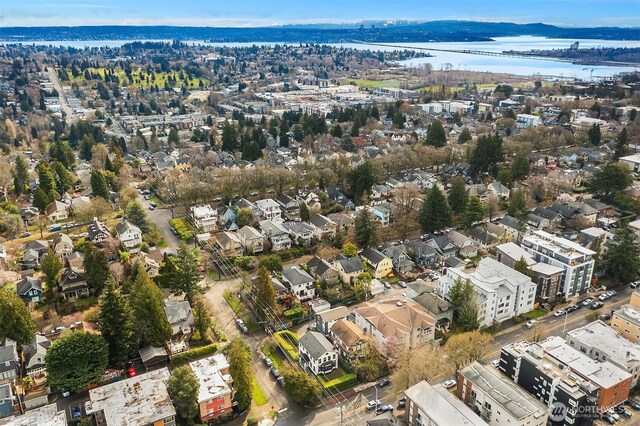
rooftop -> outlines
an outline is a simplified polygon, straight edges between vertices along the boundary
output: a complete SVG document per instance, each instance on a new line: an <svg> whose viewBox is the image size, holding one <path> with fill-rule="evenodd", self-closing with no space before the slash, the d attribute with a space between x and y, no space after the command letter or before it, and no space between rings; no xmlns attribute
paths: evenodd
<svg viewBox="0 0 640 426"><path fill-rule="evenodd" d="M536 231L523 239L523 244L527 246L534 245L543 247L552 252L560 254L566 258L579 260L586 256L592 256L596 253L584 247L579 244L564 238L542 231Z"/></svg>
<svg viewBox="0 0 640 426"><path fill-rule="evenodd" d="M93 405L93 412L103 411L105 418L109 425L128 426L134 426L152 424L157 421L177 415L168 393L166 384L170 374L167 367L90 390L89 395Z"/></svg>
<svg viewBox="0 0 640 426"><path fill-rule="evenodd" d="M198 402L200 403L209 401L213 399L217 399L231 393L231 389L229 385L232 381L230 374L228 374L229 363L223 354L217 354L207 358L191 362L188 364L198 380L200 384L198 395Z"/></svg>
<svg viewBox="0 0 640 426"><path fill-rule="evenodd" d="M615 311L614 315L618 316L625 320L637 325L640 324L640 309L637 308L630 304L625 304Z"/></svg>
<svg viewBox="0 0 640 426"><path fill-rule="evenodd" d="M640 363L640 344L632 342L623 337L621 333L610 327L603 322L598 320L586 325L586 326L568 332L568 338L569 342L573 338L597 350L610 361L618 365L630 366Z"/></svg>
<svg viewBox="0 0 640 426"><path fill-rule="evenodd" d="M65 411L58 411L56 404L54 403L27 411L24 415L0 419L0 425L5 426L67 426L67 420Z"/></svg>
<svg viewBox="0 0 640 426"><path fill-rule="evenodd" d="M327 352L333 351L333 346L321 333L312 331L307 331L306 334L299 339L299 345L305 348L314 359L318 359Z"/></svg>
<svg viewBox="0 0 640 426"><path fill-rule="evenodd" d="M483 420L461 401L456 398L442 386L432 386L424 380L411 387L404 392L407 398L414 402L420 410L424 411L435 426L446 426L450 425L463 426L485 426L488 424Z"/></svg>
<svg viewBox="0 0 640 426"><path fill-rule="evenodd" d="M354 311L365 318L386 337L403 337L410 333L412 329L417 329L435 327L435 319L428 314L423 307L412 301L402 301L399 299L391 299L374 303L366 302Z"/></svg>

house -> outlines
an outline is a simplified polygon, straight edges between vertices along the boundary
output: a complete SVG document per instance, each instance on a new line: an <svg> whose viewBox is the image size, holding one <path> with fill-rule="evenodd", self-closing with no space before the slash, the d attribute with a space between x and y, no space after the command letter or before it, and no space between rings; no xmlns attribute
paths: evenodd
<svg viewBox="0 0 640 426"><path fill-rule="evenodd" d="M337 351L340 356L350 361L363 357L366 344L365 335L363 331L354 324L354 323L343 318L337 321L331 326L329 335L334 344Z"/></svg>
<svg viewBox="0 0 640 426"><path fill-rule="evenodd" d="M455 308L448 302L437 294L429 291L424 291L411 299L425 309L428 314L436 320L436 329L441 330L447 330L453 321L453 317Z"/></svg>
<svg viewBox="0 0 640 426"><path fill-rule="evenodd" d="M18 356L17 347L17 343L13 340L7 337L5 337L0 344L0 385L12 382L20 377L20 359Z"/></svg>
<svg viewBox="0 0 640 426"><path fill-rule="evenodd" d="M265 220L278 222L282 221L282 212L280 206L277 202L272 199L256 200L255 204L259 211L260 216Z"/></svg>
<svg viewBox="0 0 640 426"><path fill-rule="evenodd" d="M473 285L478 309L478 319L481 327L487 327L496 323L500 323L515 316L531 311L535 302L536 286L529 277L491 258L484 258L480 262L475 272L468 274L456 268L448 268L438 284L437 291L441 296L450 301L449 292L457 280L468 281Z"/></svg>
<svg viewBox="0 0 640 426"><path fill-rule="evenodd" d="M521 237L525 235L528 227L526 222L523 223L519 220L509 215L505 215L498 223L498 226L504 230L508 239L512 241L519 241Z"/></svg>
<svg viewBox="0 0 640 426"><path fill-rule="evenodd" d="M46 254L49 248L50 241L46 240L34 240L28 242L22 246L23 255L22 260L22 265L23 269L35 269L40 267L41 260Z"/></svg>
<svg viewBox="0 0 640 426"><path fill-rule="evenodd" d="M48 220L52 222L56 222L68 219L69 215L68 214L68 206L64 203L60 201L56 200L47 205L45 209L45 215L47 216Z"/></svg>
<svg viewBox="0 0 640 426"><path fill-rule="evenodd" d="M146 346L138 351L141 360L146 370L148 371L154 367L162 366L169 363L169 356L167 351L164 347Z"/></svg>
<svg viewBox="0 0 640 426"><path fill-rule="evenodd" d="M84 254L80 252L72 252L66 259L66 266L72 267L77 269L81 269L83 268L84 260Z"/></svg>
<svg viewBox="0 0 640 426"><path fill-rule="evenodd" d="M99 424L109 426L134 425L176 426L176 411L167 390L167 382L170 376L168 368L164 368L108 384L89 390L89 397L92 403L92 411Z"/></svg>
<svg viewBox="0 0 640 426"><path fill-rule="evenodd" d="M0 419L8 416L13 413L14 397L12 387L12 383L7 383L0 385ZM4 424L5 422L0 420L0 424ZM66 426L66 418L64 424Z"/></svg>
<svg viewBox="0 0 640 426"><path fill-rule="evenodd" d="M418 240L411 240L404 243L405 246L413 251L413 259L415 263L423 267L429 268L434 266L438 261L439 255L437 250L430 245L425 242Z"/></svg>
<svg viewBox="0 0 640 426"><path fill-rule="evenodd" d="M386 277L392 274L393 270L393 263L391 259L376 249L368 247L362 251L361 256L364 262L368 265L372 272L372 276L378 279Z"/></svg>
<svg viewBox="0 0 640 426"><path fill-rule="evenodd" d="M404 391L406 402L406 408L404 414L404 424L411 426L450 426L454 425L475 426L487 426L487 424L482 418L441 385L432 385L423 380Z"/></svg>
<svg viewBox="0 0 640 426"><path fill-rule="evenodd" d="M597 320L579 328L567 332L566 339L569 345L597 361L607 361L626 371L633 376L631 387L635 387L638 381L638 377L640 372L640 344L627 339L618 331L599 320Z"/></svg>
<svg viewBox="0 0 640 426"><path fill-rule="evenodd" d="M387 203L381 203L383 204L378 204L371 207L370 210L372 216L375 220L379 222L382 227L386 227L389 226L392 212L391 204Z"/></svg>
<svg viewBox="0 0 640 426"><path fill-rule="evenodd" d="M542 228L557 228L561 226L564 219L562 215L548 208L536 207L532 213L546 220L548 224Z"/></svg>
<svg viewBox="0 0 640 426"><path fill-rule="evenodd" d="M233 381L229 371L229 363L224 354L215 354L215 355L189 363L189 367L195 376L199 384L197 399L199 410L199 417L201 422L205 423L227 415L233 413L233 389L232 385Z"/></svg>
<svg viewBox="0 0 640 426"><path fill-rule="evenodd" d="M382 354L387 354L388 348L395 347L399 349L417 347L434 340L436 321L419 305L411 300L391 299L373 303L366 302L353 311L354 323L366 334L372 337Z"/></svg>
<svg viewBox="0 0 640 426"><path fill-rule="evenodd" d="M293 294L300 300L304 301L315 298L315 283L313 278L304 270L297 266L293 266L282 271L282 284Z"/></svg>
<svg viewBox="0 0 640 426"><path fill-rule="evenodd" d="M165 301L164 312L171 326L173 336L176 336L180 334L185 335L191 334L194 323L194 318L191 307L188 301L168 300Z"/></svg>
<svg viewBox="0 0 640 426"><path fill-rule="evenodd" d="M501 241L497 238L486 229L486 227L478 227L472 228L469 232L469 236L471 239L479 244L482 249L487 249L499 243Z"/></svg>
<svg viewBox="0 0 640 426"><path fill-rule="evenodd" d="M449 237L445 235L435 236L427 240L426 243L438 252L438 259L441 260L447 257L454 256L456 255L458 249L449 238Z"/></svg>
<svg viewBox="0 0 640 426"><path fill-rule="evenodd" d="M237 217L236 212L230 207L223 205L217 209L218 219L218 224L222 226L226 224L228 221L235 222Z"/></svg>
<svg viewBox="0 0 640 426"><path fill-rule="evenodd" d="M313 214L310 217L309 223L315 228L314 234L317 239L320 240L324 238L331 238L335 237L338 229L338 225L326 216L319 214Z"/></svg>
<svg viewBox="0 0 640 426"><path fill-rule="evenodd" d="M232 233L224 231L216 235L216 246L220 248L223 251L230 254L232 256L236 256L242 254L243 248L242 244L237 234Z"/></svg>
<svg viewBox="0 0 640 426"><path fill-rule="evenodd" d="M316 329L322 333L328 335L332 326L338 321L347 317L349 314L347 307L343 306L339 306L334 308L327 311L322 312L316 315Z"/></svg>
<svg viewBox="0 0 640 426"><path fill-rule="evenodd" d="M533 213L529 213L526 217L527 225L532 228L539 230L548 229L550 225L550 221L544 218Z"/></svg>
<svg viewBox="0 0 640 426"><path fill-rule="evenodd" d="M205 205L194 206L190 207L190 215L194 221L194 225L203 232L211 232L216 230L217 226L218 214L216 210L212 209L210 205Z"/></svg>
<svg viewBox="0 0 640 426"><path fill-rule="evenodd" d="M35 335L29 344L23 348L24 366L26 374L32 378L40 377L46 374L45 363L45 356L47 351L51 344L51 341L46 337L40 334L35 334Z"/></svg>
<svg viewBox="0 0 640 426"><path fill-rule="evenodd" d="M250 201L245 199L246 198L241 198L236 202L235 207L237 209L246 208L252 211L253 213L256 217L260 216L260 210L255 204Z"/></svg>
<svg viewBox="0 0 640 426"><path fill-rule="evenodd" d="M338 272L340 276L341 281L346 284L352 284L358 277L361 273L365 271L363 263L360 257L357 256L347 257L341 254L335 259L333 265Z"/></svg>
<svg viewBox="0 0 640 426"><path fill-rule="evenodd" d="M324 259L314 256L307 264L310 272L313 277L322 282L329 285L337 283L340 281L340 274L333 265Z"/></svg>
<svg viewBox="0 0 640 426"><path fill-rule="evenodd" d="M133 224L126 219L125 219L115 226L117 237L122 244L127 248L132 248L142 244L142 233L141 229L137 226Z"/></svg>
<svg viewBox="0 0 640 426"><path fill-rule="evenodd" d="M284 228L289 231L291 237L295 244L301 246L310 246L313 241L315 229L312 225L306 223L296 222L285 222L283 225Z"/></svg>
<svg viewBox="0 0 640 426"><path fill-rule="evenodd" d="M141 251L137 255L137 260L141 262L148 276L152 278L158 276L160 267L157 261L152 258L152 257Z"/></svg>
<svg viewBox="0 0 640 426"><path fill-rule="evenodd" d="M261 220L259 224L262 231L262 235L270 241L272 251L279 251L291 249L291 239L289 233L279 222L275 222L268 220Z"/></svg>
<svg viewBox="0 0 640 426"><path fill-rule="evenodd" d="M327 190L327 195L330 200L342 206L345 211L354 211L356 207L354 203L344 195L340 188L334 187L328 187Z"/></svg>
<svg viewBox="0 0 640 426"><path fill-rule="evenodd" d="M491 425L500 425L507 424L517 426L546 426L548 418L548 407L521 388L493 369L485 366L476 361L462 369L458 377L458 384L456 392L456 396L476 412L480 413L481 417Z"/></svg>
<svg viewBox="0 0 640 426"><path fill-rule="evenodd" d="M529 253L536 262L544 263L564 269L564 276L560 291L563 295L567 298L586 292L591 285L591 281L595 262L593 258L595 252L571 241L543 231L535 231L534 233L525 237L522 242L521 246L525 251Z"/></svg>
<svg viewBox="0 0 640 426"><path fill-rule="evenodd" d="M504 200L508 198L510 194L510 190L504 185L502 183L498 181L494 181L487 186L487 190L492 194L498 198Z"/></svg>
<svg viewBox="0 0 640 426"><path fill-rule="evenodd" d="M90 294L90 289L83 272L75 268L69 267L63 269L59 282L59 294L66 300L74 300L83 297L88 297Z"/></svg>
<svg viewBox="0 0 640 426"><path fill-rule="evenodd" d="M463 257L469 258L474 257L478 255L478 245L475 241L456 231L450 231L447 235L449 239L457 249L459 255Z"/></svg>
<svg viewBox="0 0 640 426"><path fill-rule="evenodd" d="M326 216L337 225L339 231L347 229L354 224L354 219L348 215L344 213L332 213Z"/></svg>
<svg viewBox="0 0 640 426"><path fill-rule="evenodd" d="M112 238L108 227L101 222L97 218L93 218L92 222L87 227L88 238L90 242L99 247L104 247L108 245Z"/></svg>
<svg viewBox="0 0 640 426"><path fill-rule="evenodd" d="M40 279L35 277L29 276L24 276L21 280L16 283L16 291L18 296L23 300L26 305L31 307L35 305L41 301L43 292L42 283Z"/></svg>
<svg viewBox="0 0 640 426"><path fill-rule="evenodd" d="M393 266L393 270L397 273L401 275L407 274L413 271L415 267L415 263L411 259L407 252L406 248L403 244L397 245L389 243L385 243L381 251L387 257L391 258Z"/></svg>
<svg viewBox="0 0 640 426"><path fill-rule="evenodd" d="M276 200L285 216L289 219L299 218L300 214L300 205L298 201L294 198L290 197L285 194L280 194Z"/></svg>
<svg viewBox="0 0 640 426"><path fill-rule="evenodd" d="M311 331L307 331L299 340L299 363L303 369L310 372L315 375L323 374L327 374L338 368L338 355L332 344L319 332Z"/></svg>
<svg viewBox="0 0 640 426"><path fill-rule="evenodd" d="M238 231L237 235L240 242L246 253L253 254L261 253L264 249L264 238L262 234L257 230L251 226L245 225Z"/></svg>
<svg viewBox="0 0 640 426"><path fill-rule="evenodd" d="M74 245L72 240L68 235L63 233L58 233L54 239L52 244L52 248L56 255L63 260L67 258L74 250Z"/></svg>

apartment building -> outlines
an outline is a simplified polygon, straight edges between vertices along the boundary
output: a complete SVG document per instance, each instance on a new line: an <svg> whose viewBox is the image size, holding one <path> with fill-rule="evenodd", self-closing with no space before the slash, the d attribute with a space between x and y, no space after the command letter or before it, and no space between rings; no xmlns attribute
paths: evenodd
<svg viewBox="0 0 640 426"><path fill-rule="evenodd" d="M530 254L535 261L562 268L565 271L559 291L566 299L584 293L590 287L594 266L594 258L595 252L567 239L542 231L535 231L534 233L524 238L522 242L521 247Z"/></svg>
<svg viewBox="0 0 640 426"><path fill-rule="evenodd" d="M439 385L433 386L426 381L422 381L404 391L406 399L406 408L404 416L404 424L411 426L449 426L453 425L476 426L485 426L488 424L479 417L476 413L443 387Z"/></svg>
<svg viewBox="0 0 640 426"><path fill-rule="evenodd" d="M548 407L528 393L522 388L507 379L494 369L486 367L477 362L475 362L460 371L458 378L457 397L476 412L490 425L537 426L546 426L548 417Z"/></svg>
<svg viewBox="0 0 640 426"><path fill-rule="evenodd" d="M485 327L502 322L515 316L531 311L535 300L536 286L529 277L491 258L484 258L479 264L477 270L470 274L455 268L448 268L446 273L438 282L437 292L448 301L448 293L457 280L469 281L473 284L476 296L476 301L478 305L480 326Z"/></svg>
<svg viewBox="0 0 640 426"><path fill-rule="evenodd" d="M189 366L199 382L199 387L197 399L199 408L199 419L204 423L232 413L233 409L233 393L232 384L233 380L229 372L229 364L224 354L217 354L207 358L191 362Z"/></svg>

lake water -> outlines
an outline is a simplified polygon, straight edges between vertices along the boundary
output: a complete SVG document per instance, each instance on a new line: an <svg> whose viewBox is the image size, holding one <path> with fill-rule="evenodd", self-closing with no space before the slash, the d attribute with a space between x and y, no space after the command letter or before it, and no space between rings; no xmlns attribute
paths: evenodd
<svg viewBox="0 0 640 426"><path fill-rule="evenodd" d="M449 69L513 74L528 76L547 76L565 78L572 77L584 79L604 77L624 72L640 71L640 66L589 66L538 59L498 57L449 52L429 51L432 57L418 58L400 62L401 66L420 67L428 62L434 70ZM538 49L566 49L575 41L579 42L581 48L598 47L640 47L640 42L636 41L569 39L549 39L542 37L503 37L487 42L444 42L422 43L389 43L404 48L430 48L454 50L463 50L468 49L492 52L533 50ZM50 41L26 42L25 44L68 46L77 48L92 47L117 47L137 40L116 40L114 41ZM395 47L350 43L332 45L364 50L384 51L399 50ZM190 41L189 44L201 44L211 46L221 46L238 47L256 45L273 45L277 43L209 43L202 41Z"/></svg>

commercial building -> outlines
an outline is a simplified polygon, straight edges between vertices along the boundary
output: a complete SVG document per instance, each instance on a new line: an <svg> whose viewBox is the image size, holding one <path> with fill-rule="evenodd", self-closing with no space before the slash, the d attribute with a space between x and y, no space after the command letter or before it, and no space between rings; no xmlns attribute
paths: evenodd
<svg viewBox="0 0 640 426"><path fill-rule="evenodd" d="M488 424L483 420L473 411L451 393L443 387L438 385L433 386L425 381L422 381L404 391L406 399L406 408L404 418L404 424L411 426L485 426Z"/></svg>
<svg viewBox="0 0 640 426"><path fill-rule="evenodd" d="M567 239L559 237L544 231L535 231L534 233L524 238L521 247L530 254L535 261L562 268L564 273L559 291L566 299L584 293L590 286L595 262L593 258L595 252Z"/></svg>
<svg viewBox="0 0 640 426"><path fill-rule="evenodd" d="M461 400L475 411L480 413L481 417L491 425L536 426L543 426L547 425L548 410L546 406L517 385L510 381L495 370L484 366L477 362L475 362L460 371L458 378L457 395Z"/></svg>

